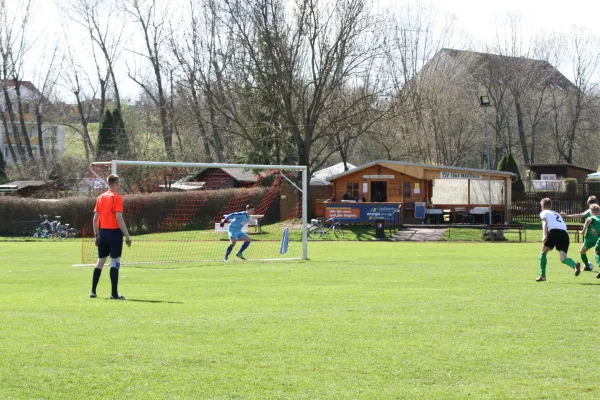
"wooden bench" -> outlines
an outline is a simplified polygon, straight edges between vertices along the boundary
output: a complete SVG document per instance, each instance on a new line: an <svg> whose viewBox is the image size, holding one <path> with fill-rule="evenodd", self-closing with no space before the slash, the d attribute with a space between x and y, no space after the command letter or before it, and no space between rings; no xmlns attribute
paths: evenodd
<svg viewBox="0 0 600 400"><path fill-rule="evenodd" d="M574 235L575 242L578 243L580 242L580 231L583 229L583 225L579 224L567 224L567 232L569 233L573 233Z"/></svg>
<svg viewBox="0 0 600 400"><path fill-rule="evenodd" d="M486 230L491 232L491 240L494 241L494 232L507 232L511 231L514 232L518 232L519 236L519 242L522 242L522 234L525 233L525 242L526 240L526 229L524 225L520 224L488 224L484 226Z"/></svg>

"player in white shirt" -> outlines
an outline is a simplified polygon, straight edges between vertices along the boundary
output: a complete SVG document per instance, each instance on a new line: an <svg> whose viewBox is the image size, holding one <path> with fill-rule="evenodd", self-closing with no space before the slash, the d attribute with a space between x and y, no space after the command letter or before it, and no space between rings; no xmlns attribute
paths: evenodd
<svg viewBox="0 0 600 400"><path fill-rule="evenodd" d="M559 251L561 262L567 265L575 271L575 276L580 275L580 264L567 257L567 254L570 242L569 236L567 232L567 227L560 214L551 209L551 199L545 197L541 202L541 210L540 217L543 222L543 244L540 257L540 276L535 280L538 282L546 281L546 275L547 253L555 248Z"/></svg>

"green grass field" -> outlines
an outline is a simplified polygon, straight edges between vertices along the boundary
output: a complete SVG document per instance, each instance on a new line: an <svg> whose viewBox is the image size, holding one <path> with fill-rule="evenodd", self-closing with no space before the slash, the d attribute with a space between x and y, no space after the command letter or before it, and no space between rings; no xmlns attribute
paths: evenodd
<svg viewBox="0 0 600 400"><path fill-rule="evenodd" d="M379 399L599 399L597 376L597 332L600 321L596 307L600 289L595 273L584 272L577 278L551 254L549 258L548 282L536 283L539 244L310 242L310 262L246 262L156 265L121 268L120 290L130 301L109 301L109 271L104 271L96 300L88 298L92 269L71 267L79 259L81 244L77 241L0 243L0 319L0 398L5 399Z"/></svg>

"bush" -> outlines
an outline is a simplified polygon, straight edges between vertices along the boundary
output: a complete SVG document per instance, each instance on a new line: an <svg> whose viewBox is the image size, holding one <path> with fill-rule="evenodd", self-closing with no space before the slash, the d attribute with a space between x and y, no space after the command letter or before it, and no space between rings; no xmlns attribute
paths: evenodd
<svg viewBox="0 0 600 400"><path fill-rule="evenodd" d="M266 192L267 188L257 188L253 189L234 189L210 191L155 193L124 196L124 217L131 234L178 231L208 228L215 219L220 219L223 212L241 211L245 203L259 204ZM31 236L40 220L40 215L47 214L51 219L60 214L62 223L68 223L79 232L85 231L89 236L92 226L92 220L95 197L77 197L47 200L12 197L0 197L0 235L11 236ZM277 196L265 217L264 222L268 223L279 219L279 196ZM230 209L234 199L237 209Z"/></svg>
<svg viewBox="0 0 600 400"><path fill-rule="evenodd" d="M586 186L587 190L587 195L589 196L593 195L598 196L600 196L600 182L588 182Z"/></svg>
<svg viewBox="0 0 600 400"><path fill-rule="evenodd" d="M575 193L577 192L577 188L578 180L575 178L566 178L565 180L564 178L566 192L569 193Z"/></svg>
<svg viewBox="0 0 600 400"><path fill-rule="evenodd" d="M503 156L499 164L498 169L500 171L512 172L516 174L517 178L513 180L512 185L512 190L513 196L518 196L525 191L525 188L522 180L520 174L518 167L511 153Z"/></svg>

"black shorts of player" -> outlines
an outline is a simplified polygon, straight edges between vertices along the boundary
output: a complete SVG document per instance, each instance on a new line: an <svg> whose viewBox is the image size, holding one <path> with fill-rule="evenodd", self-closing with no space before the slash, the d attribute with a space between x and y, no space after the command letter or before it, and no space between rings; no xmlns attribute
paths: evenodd
<svg viewBox="0 0 600 400"><path fill-rule="evenodd" d="M554 229L549 231L545 243L544 241L544 246L552 249L556 248L559 252L560 251L568 252L570 241L568 233L566 231L558 229Z"/></svg>
<svg viewBox="0 0 600 400"><path fill-rule="evenodd" d="M123 246L123 234L120 229L101 229L99 235L98 254L98 258L105 258L109 256L112 258L116 258L121 257Z"/></svg>

